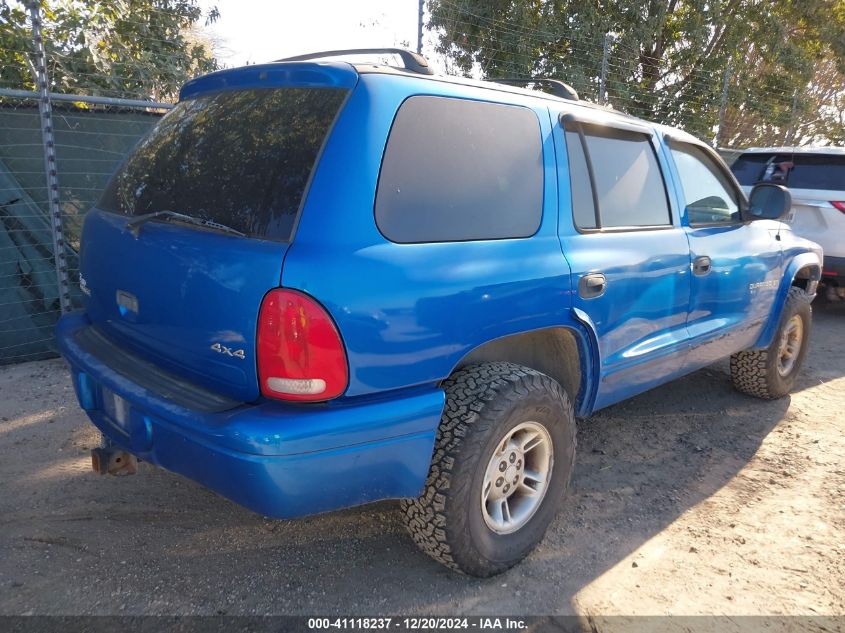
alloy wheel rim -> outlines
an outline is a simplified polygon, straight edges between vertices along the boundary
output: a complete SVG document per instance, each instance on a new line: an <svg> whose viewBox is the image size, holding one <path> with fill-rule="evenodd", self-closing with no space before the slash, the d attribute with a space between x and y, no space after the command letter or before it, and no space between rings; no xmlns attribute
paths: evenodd
<svg viewBox="0 0 845 633"><path fill-rule="evenodd" d="M481 492L481 507L486 526L498 534L512 533L524 526L540 507L548 487L553 467L553 446L551 437L545 427L536 422L527 421L511 429L500 439L486 469Z"/></svg>
<svg viewBox="0 0 845 633"><path fill-rule="evenodd" d="M782 332L777 354L777 371L782 376L787 376L794 368L800 351L803 338L803 322L800 316L794 315L787 323Z"/></svg>

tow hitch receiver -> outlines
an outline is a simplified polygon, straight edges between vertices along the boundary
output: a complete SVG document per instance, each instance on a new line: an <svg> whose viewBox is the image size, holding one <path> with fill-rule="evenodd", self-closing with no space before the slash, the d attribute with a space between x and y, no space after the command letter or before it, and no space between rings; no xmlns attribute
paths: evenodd
<svg viewBox="0 0 845 633"><path fill-rule="evenodd" d="M97 473L102 475L106 473L119 476L136 474L138 461L136 457L125 451L117 448L109 448L99 447L91 450L92 469Z"/></svg>

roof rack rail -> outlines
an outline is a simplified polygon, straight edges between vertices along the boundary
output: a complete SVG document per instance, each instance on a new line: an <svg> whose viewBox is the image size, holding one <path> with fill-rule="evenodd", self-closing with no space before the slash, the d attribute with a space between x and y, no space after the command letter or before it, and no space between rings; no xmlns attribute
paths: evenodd
<svg viewBox="0 0 845 633"><path fill-rule="evenodd" d="M533 83L545 84L551 88L551 93L559 97L570 100L579 101L578 93L572 87L560 80L545 78L513 78L496 78L488 79L488 81L509 85L522 86Z"/></svg>
<svg viewBox="0 0 845 633"><path fill-rule="evenodd" d="M409 50L400 48L363 48L361 49L348 49L325 51L310 53L276 60L274 61L281 62L306 61L308 60L351 55L379 55L386 54L397 55L402 59L405 69L416 73L430 75L434 74L427 61L423 56Z"/></svg>

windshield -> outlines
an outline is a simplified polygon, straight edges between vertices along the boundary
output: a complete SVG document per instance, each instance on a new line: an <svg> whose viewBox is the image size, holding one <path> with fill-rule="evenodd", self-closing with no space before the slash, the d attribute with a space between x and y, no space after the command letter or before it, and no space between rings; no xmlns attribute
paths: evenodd
<svg viewBox="0 0 845 633"><path fill-rule="evenodd" d="M337 88L267 88L215 93L185 101L176 106L136 148L114 175L98 204L101 209L129 215L141 215L170 210L201 220L219 223L250 236L286 241L290 237L301 201L320 149L347 92Z"/></svg>
<svg viewBox="0 0 845 633"><path fill-rule="evenodd" d="M789 153L773 153L755 152L744 154L737 159L731 167L739 182L745 186L751 186L760 182L772 182L786 185L791 188L823 190L845 190L845 156L837 156L821 154Z"/></svg>

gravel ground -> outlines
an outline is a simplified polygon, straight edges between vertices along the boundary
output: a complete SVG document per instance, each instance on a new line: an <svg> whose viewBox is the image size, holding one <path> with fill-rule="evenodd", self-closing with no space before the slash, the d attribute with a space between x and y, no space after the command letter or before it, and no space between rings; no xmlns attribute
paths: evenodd
<svg viewBox="0 0 845 633"><path fill-rule="evenodd" d="M90 471L88 450L97 442L94 430L76 404L64 365L59 360L0 367L0 614L491 614L729 614L845 615L845 303L816 306L812 346L796 393L779 401L762 402L734 392L724 362L608 409L580 424L578 462L568 503L539 548L518 567L494 579L480 580L454 574L418 552L405 532L394 502L288 522L269 521L177 476L143 463L134 477L98 477Z"/></svg>

